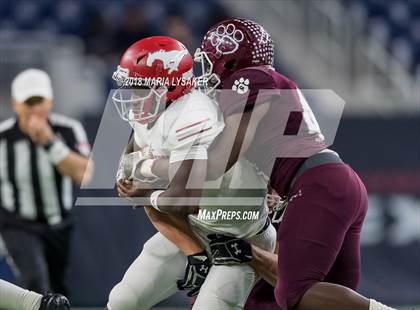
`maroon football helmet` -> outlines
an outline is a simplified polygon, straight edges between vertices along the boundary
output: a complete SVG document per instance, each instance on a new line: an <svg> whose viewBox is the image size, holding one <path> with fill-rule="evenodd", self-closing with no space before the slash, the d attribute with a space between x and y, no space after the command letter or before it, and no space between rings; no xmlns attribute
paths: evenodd
<svg viewBox="0 0 420 310"><path fill-rule="evenodd" d="M241 18L236 18L223 21L211 27L205 35L200 48L194 53L194 61L201 63L202 69L202 74L199 78L207 85L208 92L216 88L220 82L230 76L233 72L247 67L264 65L273 66L274 54L274 45L270 35L262 26L253 21Z"/></svg>

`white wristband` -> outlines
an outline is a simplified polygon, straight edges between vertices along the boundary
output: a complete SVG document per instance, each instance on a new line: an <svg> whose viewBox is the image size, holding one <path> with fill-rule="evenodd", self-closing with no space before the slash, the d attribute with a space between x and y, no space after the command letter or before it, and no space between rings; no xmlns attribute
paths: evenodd
<svg viewBox="0 0 420 310"><path fill-rule="evenodd" d="M150 201L153 208L159 211L161 211L158 206L157 203L158 197L165 191L163 190L159 190L152 192L152 193L150 197Z"/></svg>
<svg viewBox="0 0 420 310"><path fill-rule="evenodd" d="M48 151L48 157L51 162L55 165L56 165L62 161L69 155L71 151L67 145L59 139L55 139L55 140Z"/></svg>
<svg viewBox="0 0 420 310"><path fill-rule="evenodd" d="M146 159L141 163L140 170L141 175L147 178L156 179L158 179L158 177L152 172L152 168L154 163L156 159Z"/></svg>

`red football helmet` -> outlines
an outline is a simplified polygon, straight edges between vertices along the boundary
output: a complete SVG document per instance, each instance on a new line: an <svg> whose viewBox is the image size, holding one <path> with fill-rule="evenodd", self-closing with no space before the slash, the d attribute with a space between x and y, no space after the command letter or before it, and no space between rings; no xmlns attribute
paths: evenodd
<svg viewBox="0 0 420 310"><path fill-rule="evenodd" d="M270 35L262 26L253 21L241 18L236 18L223 21L211 27L205 35L200 48L194 53L194 60L201 63L202 69L202 75L198 78L207 82L207 91L211 91L219 85L221 80L223 80L236 71L247 67L263 65L273 66L274 56L274 45Z"/></svg>
<svg viewBox="0 0 420 310"><path fill-rule="evenodd" d="M191 55L183 44L173 38L162 36L153 36L137 41L126 50L121 59L119 65L113 75L113 78L121 88L114 92L112 99L121 117L127 121L136 121L142 123L149 123L156 119L164 109L167 104L180 97L191 90L192 86L193 71L192 70L193 63Z"/></svg>

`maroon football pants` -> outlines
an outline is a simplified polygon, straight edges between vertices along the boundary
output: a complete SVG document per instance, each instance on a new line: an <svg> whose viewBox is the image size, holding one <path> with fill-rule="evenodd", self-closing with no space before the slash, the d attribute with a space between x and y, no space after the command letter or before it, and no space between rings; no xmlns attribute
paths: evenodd
<svg viewBox="0 0 420 310"><path fill-rule="evenodd" d="M278 277L275 289L275 297L280 309L291 309L298 304L305 292L315 283L323 281L342 285L352 289L357 289L360 276L360 237L362 225L367 211L367 195L365 187L355 172L347 164L333 164L321 165L308 170L297 179L290 192L289 201L277 234L279 248L278 271Z"/></svg>

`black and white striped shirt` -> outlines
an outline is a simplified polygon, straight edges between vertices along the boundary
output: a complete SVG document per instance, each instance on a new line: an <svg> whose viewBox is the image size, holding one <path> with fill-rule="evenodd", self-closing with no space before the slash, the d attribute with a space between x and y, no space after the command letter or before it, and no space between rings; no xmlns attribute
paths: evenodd
<svg viewBox="0 0 420 310"><path fill-rule="evenodd" d="M0 123L0 206L1 216L11 215L13 218L53 225L61 222L68 215L73 203L73 187L71 179L67 176L62 176L50 161L44 148L35 144L20 129L15 116ZM79 122L70 118L55 114L51 114L49 118L50 125L55 134L59 138L72 150L84 156L88 156L90 150L85 131Z"/></svg>

